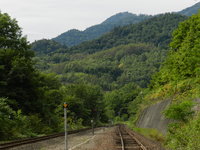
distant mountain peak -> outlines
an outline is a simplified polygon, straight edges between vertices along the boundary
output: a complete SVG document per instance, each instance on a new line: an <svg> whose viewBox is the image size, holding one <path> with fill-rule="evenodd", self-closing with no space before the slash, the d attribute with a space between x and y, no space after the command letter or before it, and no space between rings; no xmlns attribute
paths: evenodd
<svg viewBox="0 0 200 150"><path fill-rule="evenodd" d="M104 24L118 24L120 22L124 22L124 24L128 24L130 23L126 21L130 21L130 22L134 20L135 19L136 19L141 16L150 16L148 15L138 15L131 13L127 11L128 12L121 12L114 15L110 17L103 22L101 23Z"/></svg>
<svg viewBox="0 0 200 150"><path fill-rule="evenodd" d="M71 29L66 32L80 32L80 30L76 29Z"/></svg>
<svg viewBox="0 0 200 150"><path fill-rule="evenodd" d="M200 8L200 2L199 2L194 5L185 9L183 9L183 10L178 12L178 13L183 15L190 16L194 14L198 13L198 12Z"/></svg>

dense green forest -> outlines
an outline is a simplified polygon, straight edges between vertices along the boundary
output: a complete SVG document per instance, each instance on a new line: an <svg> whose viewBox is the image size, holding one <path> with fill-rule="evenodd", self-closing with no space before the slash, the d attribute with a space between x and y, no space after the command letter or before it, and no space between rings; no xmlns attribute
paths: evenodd
<svg viewBox="0 0 200 150"><path fill-rule="evenodd" d="M138 15L127 12L123 12L125 13L119 13L107 19L103 22L101 24L95 25L84 30L85 31L80 31L76 29L73 29L66 32L52 39L62 44L72 47L71 46L77 45L85 41L87 41L98 38L99 37L105 33L109 32L110 31L114 28L119 26L123 26L140 22L151 17L150 15Z"/></svg>
<svg viewBox="0 0 200 150"><path fill-rule="evenodd" d="M166 50L159 49L152 45L148 44L130 44L128 45L124 45L116 47L90 55L84 57L84 58L76 60L72 60L65 63L59 64L53 64L51 71L55 72L57 71L62 74L62 81L67 84L68 83L90 83L96 85L100 85L104 91L110 91L121 87L128 83L133 82L137 84L142 87L146 87L150 80L150 76L157 71L158 71L160 64L165 58ZM62 64L63 68L61 66Z"/></svg>
<svg viewBox="0 0 200 150"><path fill-rule="evenodd" d="M50 72L54 72L58 74L62 82L66 84L73 83L86 83L98 85L105 91L111 91L119 88L130 82L133 82L137 84L142 88L147 87L153 73L157 72L167 53L167 44L171 39L171 32L178 26L178 22L187 18L185 16L174 14L163 14L137 24L117 28L97 40L105 47L114 47L109 49L104 50L100 44L96 45L94 41L90 42L91 49L87 48L88 44L84 43L72 48L65 48L67 49L60 48L53 52L46 55L39 55L34 59L38 68L43 71ZM52 45L45 41L41 40L32 44L33 45L32 49L37 52L44 47L48 47L48 49L55 49ZM84 51L80 50L74 50L78 47L82 47ZM86 54L91 51L95 54ZM108 42L113 41L112 44ZM130 44L135 43L137 44Z"/></svg>
<svg viewBox="0 0 200 150"><path fill-rule="evenodd" d="M47 54L57 51L62 51L67 49L68 47L52 40L43 39L41 40L36 41L32 43L31 42L31 47L35 52L38 55Z"/></svg>

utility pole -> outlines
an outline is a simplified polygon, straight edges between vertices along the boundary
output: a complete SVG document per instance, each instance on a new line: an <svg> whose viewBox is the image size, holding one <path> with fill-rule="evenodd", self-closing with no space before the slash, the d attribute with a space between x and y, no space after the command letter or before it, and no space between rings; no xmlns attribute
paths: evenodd
<svg viewBox="0 0 200 150"><path fill-rule="evenodd" d="M91 120L92 128L92 133L94 136L94 122L95 121Z"/></svg>
<svg viewBox="0 0 200 150"><path fill-rule="evenodd" d="M68 142L67 139L68 141L67 136L67 106L68 106L65 101L64 106L64 120L65 124L64 122L65 136L65 150L68 150Z"/></svg>

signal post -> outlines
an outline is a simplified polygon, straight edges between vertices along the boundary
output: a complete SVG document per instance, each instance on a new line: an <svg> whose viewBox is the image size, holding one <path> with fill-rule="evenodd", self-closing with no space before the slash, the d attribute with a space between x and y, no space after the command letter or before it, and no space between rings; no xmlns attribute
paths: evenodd
<svg viewBox="0 0 200 150"><path fill-rule="evenodd" d="M64 122L65 136L65 150L68 150L68 145L67 132L67 109L68 103L67 105L65 101L64 106L64 120L65 124Z"/></svg>

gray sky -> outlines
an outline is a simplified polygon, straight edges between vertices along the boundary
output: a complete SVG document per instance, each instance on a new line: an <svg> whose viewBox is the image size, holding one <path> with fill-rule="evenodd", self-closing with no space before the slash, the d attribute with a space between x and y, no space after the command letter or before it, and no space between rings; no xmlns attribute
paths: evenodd
<svg viewBox="0 0 200 150"><path fill-rule="evenodd" d="M76 28L77 29L82 30L93 25L98 24L102 22L107 18L117 13L126 11L137 14L157 14L166 12L179 11L185 8L193 5L200 0L0 0L0 10L4 13L8 13L12 18L16 18L20 26L23 30L23 34L27 36L29 41L33 42L32 41L44 38L51 38L55 37L64 32L70 29Z"/></svg>

